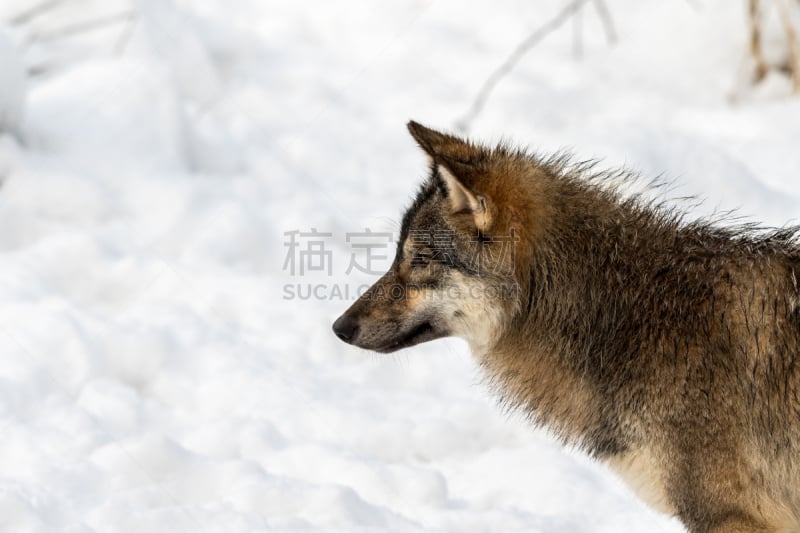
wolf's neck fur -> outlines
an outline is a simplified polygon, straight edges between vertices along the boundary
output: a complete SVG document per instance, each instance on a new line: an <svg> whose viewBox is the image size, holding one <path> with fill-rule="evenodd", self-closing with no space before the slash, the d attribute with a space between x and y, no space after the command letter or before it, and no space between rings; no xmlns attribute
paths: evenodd
<svg viewBox="0 0 800 533"><path fill-rule="evenodd" d="M762 310L767 305L777 313L791 313L790 286L786 286L786 298L774 302L765 300L751 280L752 269L765 270L764 263L797 260L796 246L787 254L786 236L749 234L739 237L708 224L684 224L676 214L620 199L612 192L575 180L553 176L547 197L534 200L552 206L538 236L528 244L530 261L518 274L521 293L519 312L482 363L507 406L521 408L532 420L552 428L563 439L586 449L595 456L611 456L627 449L649 421L669 414L655 411L654 405L668 405L672 394L680 401L707 353L746 351L754 347L730 334L730 323L746 321L750 328L766 328L770 318ZM745 308L723 297L732 291L717 291L718 286L747 284L738 296L762 307L760 319L744 316ZM668 397L667 401L651 402L653 390ZM784 286L788 276L775 282ZM765 330L764 337L776 334Z"/></svg>

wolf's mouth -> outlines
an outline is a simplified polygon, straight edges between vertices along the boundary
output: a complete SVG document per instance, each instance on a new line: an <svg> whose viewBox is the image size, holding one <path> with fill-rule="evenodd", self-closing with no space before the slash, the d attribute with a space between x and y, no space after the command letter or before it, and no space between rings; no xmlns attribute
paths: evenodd
<svg viewBox="0 0 800 533"><path fill-rule="evenodd" d="M374 349L376 351L380 353L389 353L427 341L437 339L446 335L436 330L432 324L428 321L424 321L399 338L390 343Z"/></svg>

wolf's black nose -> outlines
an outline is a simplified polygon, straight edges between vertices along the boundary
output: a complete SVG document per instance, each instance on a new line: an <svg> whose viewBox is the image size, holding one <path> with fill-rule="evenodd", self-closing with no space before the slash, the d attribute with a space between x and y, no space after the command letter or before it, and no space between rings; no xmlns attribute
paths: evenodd
<svg viewBox="0 0 800 533"><path fill-rule="evenodd" d="M345 314L339 317L334 323L332 327L333 331L340 340L350 343L354 337L358 327L357 321Z"/></svg>

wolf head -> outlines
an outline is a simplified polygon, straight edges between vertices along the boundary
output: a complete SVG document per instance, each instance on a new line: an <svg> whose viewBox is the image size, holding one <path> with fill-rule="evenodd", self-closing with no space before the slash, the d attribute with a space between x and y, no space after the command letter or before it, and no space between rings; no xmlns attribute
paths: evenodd
<svg viewBox="0 0 800 533"><path fill-rule="evenodd" d="M524 266L516 259L528 236L521 233L522 226L532 227L528 219L537 213L527 202L528 190L523 195L519 184L521 157L502 148L488 149L451 135L438 132L411 121L407 129L430 159L430 174L403 218L394 261L390 269L333 324L333 331L341 340L366 349L387 353L445 336L458 336L467 340L474 351L488 350L502 332L501 322L510 320L520 304L520 283L525 284Z"/></svg>

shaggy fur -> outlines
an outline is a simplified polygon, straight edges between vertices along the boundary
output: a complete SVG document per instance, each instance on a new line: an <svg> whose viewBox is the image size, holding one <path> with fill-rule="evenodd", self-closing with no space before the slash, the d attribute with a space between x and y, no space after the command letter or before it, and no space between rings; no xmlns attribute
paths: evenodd
<svg viewBox="0 0 800 533"><path fill-rule="evenodd" d="M545 159L503 146L491 149L410 122L409 130L431 159L431 174L404 218L397 256L391 270L338 320L333 329L346 341L383 353L447 335L464 336L504 405L522 410L530 419L614 468L652 506L679 517L691 532L800 531L800 294L797 277L800 266L798 228L766 230L750 225L725 226L709 221L686 222L681 212L620 194L613 184L632 179L624 173L597 173L591 164L573 164L563 157ZM444 251L434 243L436 231L452 236ZM514 236L513 255L501 250L502 237ZM384 296L393 285L405 288L402 296ZM476 286L484 297L474 298Z"/></svg>

